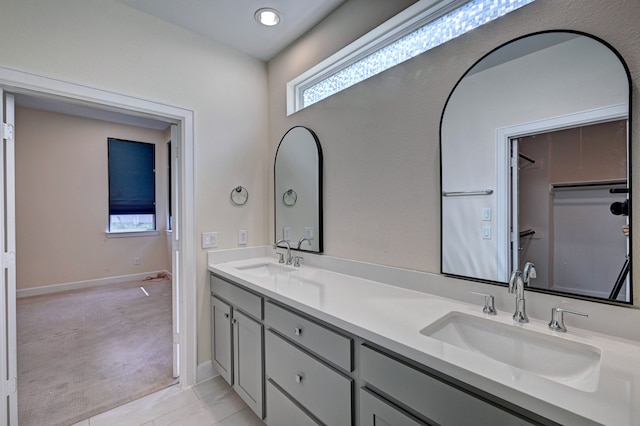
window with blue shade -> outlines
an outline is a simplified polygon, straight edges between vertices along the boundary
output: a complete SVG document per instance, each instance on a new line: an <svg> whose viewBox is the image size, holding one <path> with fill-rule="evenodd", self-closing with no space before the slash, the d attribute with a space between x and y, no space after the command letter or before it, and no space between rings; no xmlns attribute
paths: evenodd
<svg viewBox="0 0 640 426"><path fill-rule="evenodd" d="M155 144L108 138L109 214L109 232L127 232L150 231L155 230Z"/></svg>

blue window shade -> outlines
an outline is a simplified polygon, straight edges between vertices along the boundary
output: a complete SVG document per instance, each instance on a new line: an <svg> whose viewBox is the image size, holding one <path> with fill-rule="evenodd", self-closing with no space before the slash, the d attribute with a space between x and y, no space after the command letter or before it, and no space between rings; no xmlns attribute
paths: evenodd
<svg viewBox="0 0 640 426"><path fill-rule="evenodd" d="M109 138L108 143L109 185L109 215L138 214L155 214L155 145L146 143L127 141Z"/></svg>

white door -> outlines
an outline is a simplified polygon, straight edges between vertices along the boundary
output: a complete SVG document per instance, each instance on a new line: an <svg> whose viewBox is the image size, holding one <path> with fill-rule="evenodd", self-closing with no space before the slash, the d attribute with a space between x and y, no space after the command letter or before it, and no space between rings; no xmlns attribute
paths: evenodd
<svg viewBox="0 0 640 426"><path fill-rule="evenodd" d="M180 290L180 246L181 242L180 237L179 221L180 193L180 184L179 180L180 174L180 140L179 127L176 125L171 125L171 192L172 196L170 201L172 214L171 218L172 240L172 275L173 339L173 377L177 378L180 374L179 368L180 362L179 356L180 354L179 346L180 336L180 302L181 298L179 290Z"/></svg>
<svg viewBox="0 0 640 426"><path fill-rule="evenodd" d="M510 157L511 167L511 192L510 196L511 210L510 220L511 250L511 271L515 271L519 269L520 246L519 223L519 171L518 138L514 139L511 139L511 153Z"/></svg>
<svg viewBox="0 0 640 426"><path fill-rule="evenodd" d="M18 424L17 398L17 350L16 327L16 274L15 251L15 182L14 119L14 95L6 94L0 88L0 96L2 100L0 104L0 133L2 144L0 151L0 245L2 257L2 272L0 276L0 362L2 397L0 404L0 424L14 426Z"/></svg>

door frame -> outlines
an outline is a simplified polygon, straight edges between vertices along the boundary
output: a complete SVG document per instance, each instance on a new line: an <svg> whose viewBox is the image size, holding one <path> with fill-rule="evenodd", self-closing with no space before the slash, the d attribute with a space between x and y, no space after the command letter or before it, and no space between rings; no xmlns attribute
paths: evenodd
<svg viewBox="0 0 640 426"><path fill-rule="evenodd" d="M196 302L197 292L195 224L195 216L194 133L194 114L192 110L159 103L131 96L58 80L7 68L0 66L0 85L7 93L22 94L51 98L73 103L77 102L97 108L145 117L160 119L177 125L180 137L179 156L179 170L180 194L177 219L174 223L181 235L177 249L180 253L177 271L171 271L178 276L180 300L179 317L173 319L175 325L176 321L180 324L179 343L179 355L180 385L188 387L196 383L197 357L197 325Z"/></svg>

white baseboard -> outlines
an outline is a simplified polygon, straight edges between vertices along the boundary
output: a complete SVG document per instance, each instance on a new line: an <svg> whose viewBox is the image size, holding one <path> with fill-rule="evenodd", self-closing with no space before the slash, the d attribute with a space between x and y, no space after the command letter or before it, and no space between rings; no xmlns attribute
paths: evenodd
<svg viewBox="0 0 640 426"><path fill-rule="evenodd" d="M171 277L171 273L167 271L150 271L150 272L112 277L72 282L22 289L17 289L15 297L20 298L48 294L81 289L92 288L101 286L110 285L139 280L143 280L150 276L155 277L159 273L164 273Z"/></svg>
<svg viewBox="0 0 640 426"><path fill-rule="evenodd" d="M198 365L196 373L196 383L199 383L214 377L218 376L219 374L213 365L211 360L206 362Z"/></svg>

